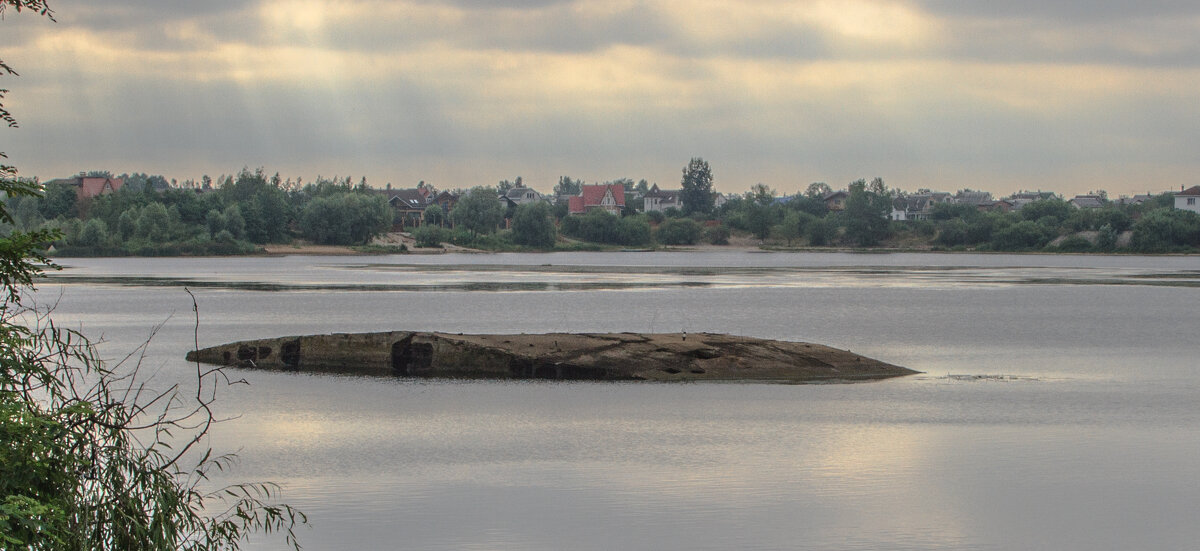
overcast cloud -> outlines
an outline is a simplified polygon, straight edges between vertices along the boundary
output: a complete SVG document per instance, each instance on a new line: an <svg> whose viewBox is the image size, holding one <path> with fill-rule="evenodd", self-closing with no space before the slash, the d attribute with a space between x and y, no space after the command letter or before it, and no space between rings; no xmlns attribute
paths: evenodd
<svg viewBox="0 0 1200 551"><path fill-rule="evenodd" d="M1166 190L1197 183L1200 142L1200 8L1193 2L1070 2L926 0L899 1L671 0L647 1L485 0L206 0L52 0L58 23L6 13L0 56L23 73L0 81L23 128L6 131L3 148L25 174L51 178L89 169L159 173L182 180L261 166L288 176L365 175L373 185L411 186L421 179L445 188L490 184L520 175L533 186L548 191L562 174L594 182L628 176L676 186L680 168L694 155L711 161L719 190L739 193L758 181L788 193L820 180L835 186L875 175L900 188L981 188L1004 194L1021 189L1050 189L1069 195L1102 188L1114 194Z"/></svg>

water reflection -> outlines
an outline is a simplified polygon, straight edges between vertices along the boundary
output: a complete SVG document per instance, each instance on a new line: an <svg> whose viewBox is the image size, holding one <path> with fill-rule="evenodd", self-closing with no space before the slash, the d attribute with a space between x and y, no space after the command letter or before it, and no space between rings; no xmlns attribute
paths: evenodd
<svg viewBox="0 0 1200 551"><path fill-rule="evenodd" d="M829 344L925 371L928 375L855 386L679 385L411 380L243 371L251 386L233 388L219 403L223 415L240 417L218 427L209 440L218 451L241 450L242 463L228 481L273 480L283 483L286 499L311 514L315 528L302 535L307 549L685 550L772 549L1010 550L1191 549L1200 537L1194 514L1200 507L1200 378L1189 333L1200 321L1194 302L1198 259L1181 257L1020 257L1009 255L888 255L662 254L656 253L355 258L69 259L68 278L43 280L39 297L58 302L59 322L107 339L101 349L118 359L143 342L152 325L175 311L147 349L146 362L165 386L191 372L182 358L194 338L190 299L177 285L212 284L195 290L201 306L200 344L293 334L410 329L458 332L637 331L713 331ZM255 539L249 549L278 549L277 541Z"/></svg>

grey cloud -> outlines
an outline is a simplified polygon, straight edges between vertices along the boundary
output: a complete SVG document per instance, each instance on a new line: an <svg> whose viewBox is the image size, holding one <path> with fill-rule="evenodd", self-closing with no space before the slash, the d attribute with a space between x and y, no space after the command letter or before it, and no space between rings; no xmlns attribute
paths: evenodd
<svg viewBox="0 0 1200 551"><path fill-rule="evenodd" d="M59 21L65 25L82 27L98 31L111 31L134 30L141 32L150 27L166 25L187 20L212 19L214 24L236 25L246 12L259 4L260 0L109 0L102 2L85 0L52 0L52 6Z"/></svg>
<svg viewBox="0 0 1200 551"><path fill-rule="evenodd" d="M1191 16L1200 16L1200 4L1192 0L1068 0L1058 1L1034 0L915 0L916 4L924 7L928 12L939 15L966 16L991 19L998 18L1033 19L1047 18L1068 22L1116 21L1134 19Z"/></svg>

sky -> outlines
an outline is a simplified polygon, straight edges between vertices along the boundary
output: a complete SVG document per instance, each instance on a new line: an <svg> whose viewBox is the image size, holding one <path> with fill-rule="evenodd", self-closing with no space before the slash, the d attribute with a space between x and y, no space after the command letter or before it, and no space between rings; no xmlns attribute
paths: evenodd
<svg viewBox="0 0 1200 551"><path fill-rule="evenodd" d="M678 188L682 168L695 156L710 162L717 191L742 193L758 182L789 194L821 181L839 189L855 179L881 177L894 189L983 189L998 195L1040 189L1071 195L1102 189L1113 195L1168 191L1200 182L1200 2L1172 0L836 0L336 0L49 0L57 22L9 9L0 23L0 57L22 75L0 78L6 106L21 121L21 128L0 130L0 147L24 175L50 179L88 170L160 174L183 181L261 167L286 178L366 177L371 186L465 188L521 178L533 188L548 192L562 175L594 183L628 177Z"/></svg>

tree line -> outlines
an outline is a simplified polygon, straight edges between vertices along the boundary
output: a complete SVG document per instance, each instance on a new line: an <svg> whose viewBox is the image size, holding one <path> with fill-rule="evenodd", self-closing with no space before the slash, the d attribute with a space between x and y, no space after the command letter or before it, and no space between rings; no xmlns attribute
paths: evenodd
<svg viewBox="0 0 1200 551"><path fill-rule="evenodd" d="M619 216L598 209L582 215L567 215L566 206L523 205L505 215L502 207L489 199L504 190L505 181L495 188L483 186L470 190L471 206L449 212L445 220L468 231L431 227L416 230L418 246L437 246L442 242L500 250L523 246L541 249L585 248L589 245L636 247L662 245L727 244L732 236L743 235L769 247L832 247L1015 252L1196 252L1200 247L1200 214L1174 208L1174 194L1165 192L1138 204L1102 200L1101 208L1078 208L1052 193L1010 212L957 203L937 203L919 220L891 220L894 201L907 195L890 187L880 178L849 182L842 207L831 209L826 200L833 188L820 182L809 185L804 193L782 197L765 184L757 184L741 195L727 198L719 207L713 204L713 171L706 161L695 157L684 167L680 185L682 208L640 213L639 205L627 204ZM563 176L554 191L580 192L582 181ZM615 180L634 194L646 181ZM510 229L498 230L503 219L512 220ZM569 244L558 238L557 233L572 240Z"/></svg>
<svg viewBox="0 0 1200 551"><path fill-rule="evenodd" d="M353 185L350 178L319 179L309 184L281 180L278 174L268 177L263 169L253 170L243 169L235 175L222 177L206 188L185 188L157 185L165 179L160 176L123 175L126 184L117 191L93 197L79 198L75 186L66 182L49 182L40 197L10 197L7 202L14 221L5 225L5 231L57 230L62 236L50 243L60 255L119 255L242 254L254 251L258 245L289 242L298 237L320 244L362 245L392 227L394 213L384 198L367 187L365 180Z"/></svg>

